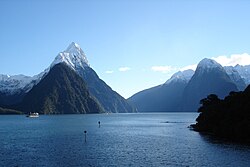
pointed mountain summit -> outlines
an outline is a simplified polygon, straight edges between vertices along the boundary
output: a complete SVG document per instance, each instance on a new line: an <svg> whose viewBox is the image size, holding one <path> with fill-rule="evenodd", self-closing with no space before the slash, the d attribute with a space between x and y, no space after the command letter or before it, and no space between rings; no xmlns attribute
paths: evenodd
<svg viewBox="0 0 250 167"><path fill-rule="evenodd" d="M0 105L3 106L15 104L21 102L26 93L27 93L31 90L33 86L37 85L49 72L56 64L63 63L67 64L69 67L76 71L76 70L84 68L89 66L86 56L78 44L72 42L65 51L62 52L57 55L55 59L51 64L49 68L45 69L44 71L39 74L32 77L23 75L13 75L15 76L1 75L0 73Z"/></svg>
<svg viewBox="0 0 250 167"><path fill-rule="evenodd" d="M72 42L65 51L59 53L51 65L50 68L57 64L64 63L71 68L84 80L91 95L93 97L98 101L102 108L104 108L105 112L110 112L114 113L123 112L135 112L135 108L128 104L127 100L125 99L116 92L114 91L102 80L99 77L96 73L90 66L88 62L87 58L85 54L79 45L73 42Z"/></svg>
<svg viewBox="0 0 250 167"><path fill-rule="evenodd" d="M76 71L82 68L89 67L89 64L86 56L82 49L81 50L80 45L76 44L77 43L72 42L65 51L59 53L56 57L54 61L52 62L51 67L52 67L57 64L65 62L63 63L65 63L74 70Z"/></svg>
<svg viewBox="0 0 250 167"><path fill-rule="evenodd" d="M200 100L206 97L210 94L215 94L219 96L217 97L224 98L229 92L234 91L238 91L237 87L232 81L229 76L221 65L215 61L210 59L204 58L206 59L201 60L197 67L196 71L187 85L184 91L183 96L182 106L182 110L187 111L195 111L198 109Z"/></svg>
<svg viewBox="0 0 250 167"><path fill-rule="evenodd" d="M202 59L198 64L196 70L196 72L200 74L214 70L217 70L224 71L223 67L218 63L214 60L206 58Z"/></svg>
<svg viewBox="0 0 250 167"><path fill-rule="evenodd" d="M65 113L89 113L110 112L114 113L123 112L136 112L135 108L128 104L127 100L114 91L102 80L98 76L94 70L89 65L86 55L78 44L72 42L65 51L59 53L49 67L39 74L30 79L31 81L25 84L22 89L17 89L14 83L16 93L10 96L4 92L8 92L8 85L5 78L9 76L0 76L0 94L0 106L4 107L20 109L24 112L28 111L32 112L41 110L41 112L46 114Z"/></svg>

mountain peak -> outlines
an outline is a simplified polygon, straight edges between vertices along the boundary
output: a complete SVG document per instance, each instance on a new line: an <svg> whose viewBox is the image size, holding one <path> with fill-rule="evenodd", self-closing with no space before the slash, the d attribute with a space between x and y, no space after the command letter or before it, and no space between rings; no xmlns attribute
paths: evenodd
<svg viewBox="0 0 250 167"><path fill-rule="evenodd" d="M211 68L219 66L222 66L214 60L206 58L205 58L203 59L199 62L199 63L197 67L207 67Z"/></svg>
<svg viewBox="0 0 250 167"><path fill-rule="evenodd" d="M72 42L67 48L65 51L66 52L79 51L81 51L80 45L74 42Z"/></svg>
<svg viewBox="0 0 250 167"><path fill-rule="evenodd" d="M214 60L206 58L205 58L201 60L197 66L197 70L195 71L210 71L211 69L215 69L215 68L217 69L221 69L222 71L224 70L222 66Z"/></svg>
<svg viewBox="0 0 250 167"><path fill-rule="evenodd" d="M74 70L76 70L80 68L88 67L89 65L87 58L85 54L81 48L77 43L73 42L67 47L68 48L64 51L59 53L53 62L52 61L51 67L52 67L57 64L61 63L65 63L66 64Z"/></svg>
<svg viewBox="0 0 250 167"><path fill-rule="evenodd" d="M168 84L172 82L183 81L187 83L191 78L193 76L194 72L193 70L189 69L190 70L179 71L174 74L173 74L171 78L164 83L167 84Z"/></svg>

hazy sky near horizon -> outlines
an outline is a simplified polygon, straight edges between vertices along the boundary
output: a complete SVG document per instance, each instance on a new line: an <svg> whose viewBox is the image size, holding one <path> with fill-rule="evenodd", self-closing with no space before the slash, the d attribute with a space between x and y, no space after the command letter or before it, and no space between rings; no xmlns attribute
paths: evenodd
<svg viewBox="0 0 250 167"><path fill-rule="evenodd" d="M41 72L50 65L59 52L64 51L71 42L77 42L86 54L91 66L104 81L116 91L126 98L141 90L164 83L172 74L189 66L197 64L202 58L214 58L224 65L245 64L250 64L250 14L249 10L250 1L246 0L0 0L0 44L1 48L0 69L0 74L7 74L12 75L23 74L32 76Z"/></svg>

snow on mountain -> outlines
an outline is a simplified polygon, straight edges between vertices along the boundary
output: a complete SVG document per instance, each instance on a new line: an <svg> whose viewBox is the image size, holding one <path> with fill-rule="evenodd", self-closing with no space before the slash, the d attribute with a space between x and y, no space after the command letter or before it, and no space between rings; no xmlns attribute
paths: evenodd
<svg viewBox="0 0 250 167"><path fill-rule="evenodd" d="M50 67L50 68L59 63L65 62L63 63L65 63L74 70L76 70L80 68L83 68L89 66L89 64L87 58L85 54L82 50L79 45L73 42L72 42L65 51L59 53L55 59L52 63Z"/></svg>
<svg viewBox="0 0 250 167"><path fill-rule="evenodd" d="M197 66L195 73L197 73L197 75L203 75L204 73L208 73L215 70L217 71L221 71L225 72L224 68L218 63L214 60L206 58L205 58L201 60Z"/></svg>
<svg viewBox="0 0 250 167"><path fill-rule="evenodd" d="M21 75L23 74L18 75L14 75L12 76L0 74L0 92L12 95L18 92L20 92L22 91L26 93L30 90L31 90L33 86L40 82L41 79L47 74L48 70L47 68L46 70L37 75L33 76L34 77L29 76Z"/></svg>
<svg viewBox="0 0 250 167"><path fill-rule="evenodd" d="M23 90L21 91L27 92L35 85L40 82L43 77L47 75L47 74L54 65L61 63L65 63L74 70L78 72L86 67L89 67L89 63L85 54L78 44L74 42L72 42L65 51L59 53L49 67L39 74L32 77L23 75L13 75L15 76L1 75L0 73L0 92L8 93L13 94L18 91ZM201 60L198 65L196 71L198 71L202 74L203 72L208 71L215 68L224 71L229 75L232 80L239 81L241 77L247 85L250 84L250 65L245 66L237 65L234 67L225 67L223 68L220 64L215 61L211 59L206 58ZM166 85L171 82L180 81L188 82L194 74L194 70L186 70L182 72L180 71L174 74L170 79L165 82Z"/></svg>
<svg viewBox="0 0 250 167"><path fill-rule="evenodd" d="M250 65L246 65L244 66L240 65L236 65L234 68L239 74L245 82L247 86L248 85L250 84Z"/></svg>
<svg viewBox="0 0 250 167"><path fill-rule="evenodd" d="M239 90L244 90L246 88L246 84L244 80L235 67L231 66L225 66L224 68L227 74L228 74L230 78L235 84Z"/></svg>
<svg viewBox="0 0 250 167"><path fill-rule="evenodd" d="M173 74L171 78L164 83L167 84L174 82L182 81L187 83L191 78L193 76L194 72L194 71L190 69L188 70L182 71L176 72L178 73Z"/></svg>
<svg viewBox="0 0 250 167"><path fill-rule="evenodd" d="M223 67L218 63L214 60L206 58L205 58L201 60L197 66L197 69L204 69L209 70L210 69L219 68L223 69Z"/></svg>
<svg viewBox="0 0 250 167"><path fill-rule="evenodd" d="M200 61L197 67L197 69L198 73L202 74L203 72L211 70L216 68L218 70L225 71L233 82L236 84L239 90L244 90L246 86L250 84L250 65L246 65L244 66L240 65L232 66L225 66L223 67L218 63L214 60L206 58L204 58L204 59ZM176 82L181 80L185 82L188 82L191 78L193 76L194 72L193 70L186 70L182 72L180 71L174 74L173 74L171 78L164 83L167 84L168 84L172 82Z"/></svg>
<svg viewBox="0 0 250 167"><path fill-rule="evenodd" d="M169 79L163 84L168 84L174 82L183 81L187 83L191 79L195 72L195 71L191 69L187 69L189 70L180 71L172 75L170 79ZM204 58L205 59L201 60L197 66L196 71L199 71L201 73L205 71L212 70L210 69L218 68L222 70L224 70L222 66L220 64L213 60L212 59Z"/></svg>
<svg viewBox="0 0 250 167"><path fill-rule="evenodd" d="M207 72L215 69L219 71L223 71L227 73L227 74L230 78L235 84L239 90L243 90L247 87L246 86L250 84L250 65L246 65L244 66L240 65L232 66L228 66L222 67L221 64L218 63L214 60L206 58L202 59L197 66L196 72L200 75L201 75L205 72ZM180 78L184 78L186 74L187 77L186 80L188 82L191 78L193 76L194 72L190 71L189 73L184 74L185 71L182 72L184 73L178 72L176 73L164 84L169 83Z"/></svg>
<svg viewBox="0 0 250 167"><path fill-rule="evenodd" d="M25 88L28 89L27 86L29 84L34 80L37 78L23 75L15 75L11 76L7 75L0 75L0 92L8 93L10 94L14 94L16 91L21 89L25 91L29 91L28 90L24 90Z"/></svg>
<svg viewBox="0 0 250 167"><path fill-rule="evenodd" d="M47 75L51 68L55 65L63 62L67 64L70 67L75 70L89 66L88 61L85 54L82 50L79 45L73 42L72 42L64 52L60 52L52 63L49 68L45 69L44 71L39 74L32 77L31 76L19 75L15 75L11 76L7 75L0 75L0 92L6 93L11 95L21 91L27 92L32 89L33 86L39 83L42 78Z"/></svg>

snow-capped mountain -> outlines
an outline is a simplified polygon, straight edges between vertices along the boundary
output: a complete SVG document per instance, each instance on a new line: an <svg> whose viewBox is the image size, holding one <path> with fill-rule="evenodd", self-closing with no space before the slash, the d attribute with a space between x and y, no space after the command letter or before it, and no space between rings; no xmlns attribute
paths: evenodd
<svg viewBox="0 0 250 167"><path fill-rule="evenodd" d="M65 51L61 52L57 55L55 59L52 63L50 67L52 67L57 64L65 62L63 63L65 63L74 70L77 71L77 70L82 68L89 67L89 64L87 58L85 54L78 44L72 42Z"/></svg>
<svg viewBox="0 0 250 167"><path fill-rule="evenodd" d="M6 94L13 95L17 93L23 92L26 93L31 90L33 86L37 84L44 76L48 71L48 69L47 69L43 72L42 72L39 74L32 77L30 76L26 76L21 74L19 75L14 75L12 76L0 74L0 93L4 93Z"/></svg>
<svg viewBox="0 0 250 167"><path fill-rule="evenodd" d="M73 42L72 42L65 51L59 53L55 59L52 63L50 67L51 68L57 64L64 63L76 72L87 84L90 94L97 99L106 112L134 112L135 110L134 108L129 105L125 99L116 92L111 89L103 80L101 80L94 70L91 68L89 64L86 56L79 45Z"/></svg>
<svg viewBox="0 0 250 167"><path fill-rule="evenodd" d="M245 89L247 85L246 84L244 80L240 75L236 68L232 66L225 66L224 68L226 72L229 76L232 81L233 81L236 86L237 86L238 90L242 90L241 91Z"/></svg>
<svg viewBox="0 0 250 167"><path fill-rule="evenodd" d="M196 71L196 72L200 75L204 73L208 72L212 70L216 70L225 71L223 67L218 63L214 60L206 58L205 58L201 60L197 66Z"/></svg>
<svg viewBox="0 0 250 167"><path fill-rule="evenodd" d="M163 84L168 84L172 82L182 81L188 83L188 82L191 78L193 76L194 72L193 70L189 69L190 70L181 71L177 72L171 76L172 77Z"/></svg>
<svg viewBox="0 0 250 167"><path fill-rule="evenodd" d="M34 85L38 84L45 75L46 73L46 71L32 77L23 75L15 75L11 76L7 75L0 75L0 105L11 105L20 102L25 95L27 93L32 89Z"/></svg>
<svg viewBox="0 0 250 167"><path fill-rule="evenodd" d="M176 111L180 109L180 105L186 103L190 104L190 106L184 106L184 108L193 109L198 103L200 99L205 97L208 93L218 93L219 97L224 97L225 94L231 90L239 90L244 89L247 84L250 84L250 65L246 66L242 66L238 65L234 67L222 67L220 64L213 60L205 58L199 62L195 72L192 70L188 70L176 73L163 84L140 92L129 98L129 101L137 101L141 108L149 111L158 107L159 111ZM56 65L63 63L74 71L84 80L91 95L93 97L97 100L101 107L107 112L130 112L136 110L128 104L126 100L113 90L102 80L99 77L89 64L86 55L78 44L72 42L65 51L59 53L49 67L39 74L32 77L21 75L10 76L6 75L0 75L0 105L11 105L21 101L26 94L31 91L34 86L40 83L49 73L52 68ZM180 100L185 96L186 100Z"/></svg>
<svg viewBox="0 0 250 167"><path fill-rule="evenodd" d="M11 95L21 92L26 92L30 91L32 87L38 83L45 75L47 75L51 68L55 65L63 62L67 64L70 67L75 70L89 66L86 56L78 44L72 42L64 52L60 52L53 62L52 63L49 68L45 69L44 71L39 74L32 77L31 76L19 75L12 75L14 76L4 75L0 74L0 92Z"/></svg>
<svg viewBox="0 0 250 167"><path fill-rule="evenodd" d="M22 91L27 92L31 89L38 79L40 75L33 76L33 77L22 75L15 75L11 76L5 75L0 75L0 92L1 92L12 95L18 92Z"/></svg>
<svg viewBox="0 0 250 167"><path fill-rule="evenodd" d="M197 67L196 71L184 90L183 95L182 106L182 110L187 111L194 111L198 109L200 100L206 97L210 94L214 94L218 95L219 98L224 98L229 92L238 90L237 87L232 81L228 75L225 70L220 64L213 60L209 59L204 59L202 60L201 60Z"/></svg>
<svg viewBox="0 0 250 167"><path fill-rule="evenodd" d="M246 85L249 85L250 83L250 65L246 65L244 66L240 65L236 65L234 68L239 74L243 80L244 80Z"/></svg>
<svg viewBox="0 0 250 167"><path fill-rule="evenodd" d="M28 83L29 84L33 79L33 78L28 76L22 75L16 75L12 76L4 75L0 75L0 91L3 92L11 94L14 94L16 90L20 89L24 89Z"/></svg>
<svg viewBox="0 0 250 167"><path fill-rule="evenodd" d="M221 99L231 91L236 91L237 89L236 85L232 81L224 68L220 64L213 60L207 58L202 60L201 60L196 69L195 72L192 70L187 70L182 72L178 72L172 75L172 77L163 84L155 87L144 90L132 96L128 100L137 107L139 111L194 111L198 109L199 105L199 101L203 98L212 93L217 94Z"/></svg>
<svg viewBox="0 0 250 167"><path fill-rule="evenodd" d="M126 100L116 92L111 89L103 80L101 80L94 70L89 65L87 58L85 54L78 44L72 42L65 51L59 53L49 67L39 74L33 77L22 76L16 77L18 76L13 77L3 76L0 77L0 105L13 105L15 104L22 105L22 100L32 92L33 88L35 89L42 81L45 82L44 79L56 65L66 64L66 68L67 67L72 69L86 84L88 90L90 94L97 102L100 107L104 109L105 112L135 112L135 108L128 104ZM73 92L66 92L64 92L70 96L74 96L69 94Z"/></svg>

